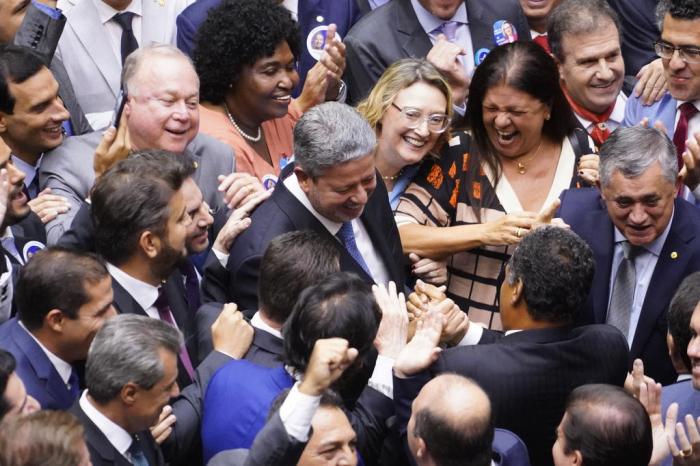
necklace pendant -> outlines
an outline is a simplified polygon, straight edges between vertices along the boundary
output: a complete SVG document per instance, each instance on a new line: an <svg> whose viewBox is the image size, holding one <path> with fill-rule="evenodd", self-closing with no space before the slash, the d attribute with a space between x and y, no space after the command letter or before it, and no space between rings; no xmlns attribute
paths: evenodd
<svg viewBox="0 0 700 466"><path fill-rule="evenodd" d="M522 175L526 173L526 169L525 165L520 162L517 162L517 165L518 173Z"/></svg>

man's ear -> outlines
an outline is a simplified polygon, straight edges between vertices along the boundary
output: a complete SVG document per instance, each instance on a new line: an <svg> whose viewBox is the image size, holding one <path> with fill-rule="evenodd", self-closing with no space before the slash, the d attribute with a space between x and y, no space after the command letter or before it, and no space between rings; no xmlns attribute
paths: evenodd
<svg viewBox="0 0 700 466"><path fill-rule="evenodd" d="M522 280L518 279L514 286L512 287L513 291L511 298L511 303L513 307L517 306L524 298L524 286Z"/></svg>
<svg viewBox="0 0 700 466"><path fill-rule="evenodd" d="M44 324L49 328L55 332L60 333L63 331L63 327L65 323L67 316L59 309L53 309L48 312L44 318Z"/></svg>
<svg viewBox="0 0 700 466"><path fill-rule="evenodd" d="M137 400L139 388L134 382L128 382L121 388L120 393L120 398L123 403L128 406L132 406Z"/></svg>
<svg viewBox="0 0 700 466"><path fill-rule="evenodd" d="M303 191L308 194L311 188L312 180L311 178L302 168L297 165L294 169L294 173L297 178L299 184Z"/></svg>
<svg viewBox="0 0 700 466"><path fill-rule="evenodd" d="M0 134L4 134L7 130L8 122L8 114L4 113L5 112L0 112Z"/></svg>
<svg viewBox="0 0 700 466"><path fill-rule="evenodd" d="M144 254L151 259L155 258L159 254L162 249L162 243L160 238L150 230L145 230L147 231L142 232L139 238L139 246Z"/></svg>

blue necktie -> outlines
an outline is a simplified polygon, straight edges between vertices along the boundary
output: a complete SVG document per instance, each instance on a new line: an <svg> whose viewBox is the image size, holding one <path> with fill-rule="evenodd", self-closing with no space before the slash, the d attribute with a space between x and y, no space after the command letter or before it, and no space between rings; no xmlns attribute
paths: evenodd
<svg viewBox="0 0 700 466"><path fill-rule="evenodd" d="M132 443L128 450L127 450L131 457L131 463L136 466L150 466L148 461L139 442L138 438L135 434L133 437Z"/></svg>
<svg viewBox="0 0 700 466"><path fill-rule="evenodd" d="M78 374L74 368L71 372L68 382L68 388L72 398L77 399L80 393L79 381Z"/></svg>
<svg viewBox="0 0 700 466"><path fill-rule="evenodd" d="M351 222L344 222L341 227L336 236L344 246L350 255L362 268L370 277L373 277L366 263L357 246Z"/></svg>

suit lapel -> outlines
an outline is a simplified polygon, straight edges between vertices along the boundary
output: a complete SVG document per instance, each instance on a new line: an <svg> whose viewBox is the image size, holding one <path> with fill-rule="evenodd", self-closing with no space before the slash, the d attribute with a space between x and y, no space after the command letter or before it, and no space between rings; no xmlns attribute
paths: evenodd
<svg viewBox="0 0 700 466"><path fill-rule="evenodd" d="M670 303L661 298L672 296L675 292L676 287L687 273L690 254L684 254L688 251L687 244L694 239L695 233L685 220L682 210L678 204L685 201L676 199L676 207L672 225L660 254L647 289L631 348L631 357L638 357L641 353L653 331L661 314L667 310ZM673 259L672 252L676 253Z"/></svg>
<svg viewBox="0 0 700 466"><path fill-rule="evenodd" d="M78 3L69 14L70 19L67 23L83 46L85 51L96 65L101 75L116 98L120 86L121 66L120 60L116 57L110 45L110 41L98 15L96 8L91 0L86 0Z"/></svg>
<svg viewBox="0 0 700 466"><path fill-rule="evenodd" d="M404 4L399 8L395 8L396 14L395 19L396 29L399 34L399 37L403 37L402 43L402 47L407 57L424 58L433 46L429 38L418 21L414 10L409 0L392 0L395 1L400 1Z"/></svg>
<svg viewBox="0 0 700 466"><path fill-rule="evenodd" d="M116 279L112 278L112 285L114 296L114 304L118 312L124 314L124 313L137 314L147 316L145 311L136 301L119 283Z"/></svg>
<svg viewBox="0 0 700 466"><path fill-rule="evenodd" d="M69 411L79 420L85 431L85 439L91 454L93 464L110 465L129 466L130 464L114 447L88 416L84 412L80 407L79 403L77 400ZM100 458L104 461L96 462L95 456Z"/></svg>
<svg viewBox="0 0 700 466"><path fill-rule="evenodd" d="M596 266L596 271L593 279L591 300L593 307L593 322L588 323L605 323L607 312L610 280L614 250L614 241L613 226L602 200L601 201L601 209L586 213L586 220L582 223L596 229L590 236L595 237L597 241L590 241L589 244L593 252Z"/></svg>
<svg viewBox="0 0 700 466"><path fill-rule="evenodd" d="M62 406L70 406L74 400L66 386L57 371L44 352L26 331L20 327L19 322L15 320L13 324L12 335L18 347L23 351L37 376L44 384L44 388L47 394Z"/></svg>
<svg viewBox="0 0 700 466"><path fill-rule="evenodd" d="M189 307L185 298L184 277L176 270L164 285L166 293L174 319L184 338L188 353L193 363L197 361L197 345L196 332L193 331L194 327L194 317L190 312Z"/></svg>
<svg viewBox="0 0 700 466"><path fill-rule="evenodd" d="M487 19L482 7L481 2L471 1L466 1L467 15L469 30L472 42L472 46L474 53L480 49L485 48L489 50L495 46L493 39L493 26ZM523 33L522 31L516 31L519 35Z"/></svg>

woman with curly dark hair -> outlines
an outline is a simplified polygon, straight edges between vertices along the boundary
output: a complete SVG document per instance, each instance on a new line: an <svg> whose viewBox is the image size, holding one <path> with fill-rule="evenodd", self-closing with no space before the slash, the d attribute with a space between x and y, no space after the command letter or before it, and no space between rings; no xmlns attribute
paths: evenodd
<svg viewBox="0 0 700 466"><path fill-rule="evenodd" d="M299 79L295 66L300 50L299 30L289 11L272 0L226 0L219 7L212 9L199 31L193 58L200 81L200 130L231 145L236 155L236 171L250 173L259 178L267 188L271 188L292 154L292 129L299 117L310 107L326 100L326 96L338 97L341 78L345 66L345 47L340 41L334 40L335 26L329 26L323 53L319 61L309 72L299 99L293 100L291 94Z"/></svg>

